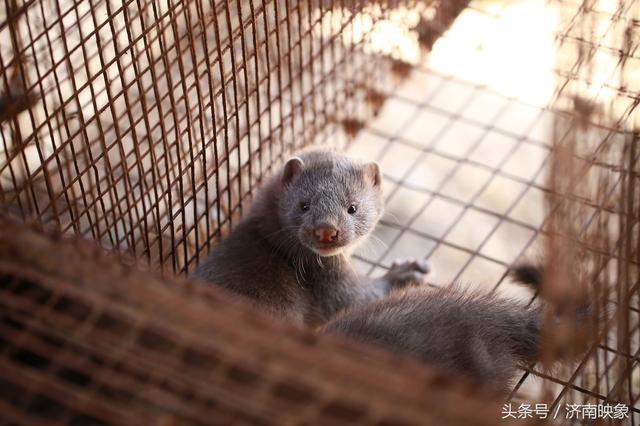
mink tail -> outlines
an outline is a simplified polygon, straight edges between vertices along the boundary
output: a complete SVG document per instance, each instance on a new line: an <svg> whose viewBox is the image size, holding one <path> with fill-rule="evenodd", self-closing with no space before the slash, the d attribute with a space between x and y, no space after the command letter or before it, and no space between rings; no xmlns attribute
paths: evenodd
<svg viewBox="0 0 640 426"><path fill-rule="evenodd" d="M529 263L522 263L511 268L509 272L515 281L519 283L527 286L536 291L539 291L544 281L544 270L542 266ZM586 297L585 300L576 307L574 306L576 318L578 322L584 322L588 320L593 312L593 305L590 297ZM561 311L566 308L561 305L556 308Z"/></svg>
<svg viewBox="0 0 640 426"><path fill-rule="evenodd" d="M514 350L523 365L532 364L538 361L539 357L541 328L543 320L543 306L530 306L523 309L520 326L512 329L515 333L511 334L511 338L514 344ZM535 291L539 290L543 281L543 271L541 266L527 263L522 263L510 268L509 273L516 282L524 285Z"/></svg>
<svg viewBox="0 0 640 426"><path fill-rule="evenodd" d="M542 284L543 280L543 269L541 266L527 263L522 263L511 268L510 273L514 280L520 283L528 286L535 290L539 290Z"/></svg>
<svg viewBox="0 0 640 426"><path fill-rule="evenodd" d="M525 363L530 363L539 361L541 341L541 330L543 319L544 311L548 308L548 304L543 303L536 308L528 308L525 312L525 324L523 324L523 334L518 340L517 353ZM529 287L536 292L539 291L544 282L544 270L541 266L528 263L522 263L511 268L509 272L515 281ZM577 306L569 304L566 306L556 306L555 315L556 319L545 325L546 328L561 323L562 310L567 308L567 306L573 306L571 315L575 315L575 321L580 327L592 325L593 307L590 296L584 301ZM566 361L582 352L583 351L570 348L571 355L564 354L560 354L556 357L557 361Z"/></svg>

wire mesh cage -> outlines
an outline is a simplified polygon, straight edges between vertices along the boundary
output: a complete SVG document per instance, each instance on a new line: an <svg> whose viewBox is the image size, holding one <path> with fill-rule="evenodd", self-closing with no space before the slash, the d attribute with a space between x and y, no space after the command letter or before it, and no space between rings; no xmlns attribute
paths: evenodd
<svg viewBox="0 0 640 426"><path fill-rule="evenodd" d="M561 423L640 423L639 185L640 3L634 0L517 0L341 2L326 1L146 2L5 1L0 17L0 123L0 199L3 217L1 234L0 419L10 424L220 424L239 423L485 424L554 421ZM373 235L382 247L365 247L355 255L358 268L373 276L383 273L397 256L427 257L437 271L429 284L442 287L458 281L486 291L529 297L510 283L506 269L516 261L542 255L548 280L539 293L556 311L561 326L548 327L541 365L528 367L515 382L506 403L408 359L273 322L222 293L175 276L191 271L204 254L236 225L263 178L300 147L328 143L355 155L378 161L383 172L387 211ZM594 299L597 339L563 315L586 297ZM545 370L545 355L585 344L589 346L576 363L561 369ZM16 220L57 235L53 240L18 224ZM72 234L98 242L106 252L85 241L60 238ZM136 270L160 268L164 278Z"/></svg>
<svg viewBox="0 0 640 426"><path fill-rule="evenodd" d="M348 6L308 2L218 3L127 3L115 9L109 2L85 3L43 3L22 5L6 2L3 39L12 41L2 54L7 122L13 112L27 111L11 118L11 128L3 126L4 162L2 177L4 204L20 215L68 232L87 235L111 247L127 249L155 263L171 264L176 271L187 269L199 252L236 220L260 177L281 160L282 156L310 143L327 139L332 125L343 123L352 127L367 116L365 98L372 109L380 108L380 88L386 86L393 62L371 48L372 24L389 13L377 6L367 14L351 13ZM393 18L399 31L411 31L403 15ZM439 23L451 18L441 12L436 18ZM422 8L439 9L436 2Z"/></svg>

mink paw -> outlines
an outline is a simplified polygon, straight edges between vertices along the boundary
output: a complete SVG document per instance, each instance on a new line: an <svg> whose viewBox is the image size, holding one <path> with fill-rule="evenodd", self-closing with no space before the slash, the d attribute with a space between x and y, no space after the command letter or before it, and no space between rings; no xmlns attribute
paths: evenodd
<svg viewBox="0 0 640 426"><path fill-rule="evenodd" d="M426 282L426 278L431 269L429 263L425 260L416 260L411 258L406 260L395 260L386 274L385 277L389 282L391 288L403 288L412 285L420 285Z"/></svg>

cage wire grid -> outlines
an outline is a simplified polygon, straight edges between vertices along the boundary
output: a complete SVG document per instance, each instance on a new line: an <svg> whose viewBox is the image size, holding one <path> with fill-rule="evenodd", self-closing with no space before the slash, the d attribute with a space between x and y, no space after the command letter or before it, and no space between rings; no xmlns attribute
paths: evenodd
<svg viewBox="0 0 640 426"><path fill-rule="evenodd" d="M631 224L610 241L609 251L591 244L582 234L595 233L588 228L598 221L614 220L621 212L621 206L612 206L606 200L618 196L622 186L637 179L637 151L628 153L630 163L603 164L597 154L603 146L614 145L628 150L637 145L638 65L638 3L618 1L616 13L611 14L593 9L597 2L574 3L561 1L545 3L568 8L567 25L554 33L554 45L560 54L576 50L575 62L560 63L552 70L559 80L547 102L539 103L523 100L482 84L467 81L454 70L446 74L425 64L417 69L424 81L437 80L424 90L417 90L417 79L387 101L391 109L401 110L398 123L372 121L349 149L358 155L368 151L383 165L387 187L387 205L392 214L384 218L378 236L386 247L373 255L367 249L359 254L362 268L370 273L381 273L398 256L424 256L432 261L438 280L431 285L441 286L460 281L487 286L489 291L498 291L510 286L506 269L516 260L539 257L545 248L559 244L542 242L544 236L563 230L551 225L565 200L557 194L563 185L562 170L549 178L555 168L565 167L570 163L551 165L554 151L581 144L586 145L578 155L588 156L579 177L571 176L572 189L563 193L564 198L582 192L583 198L570 203L575 212L571 216L581 225L572 231L582 245L592 251L591 258L603 255L633 265L629 286L623 295L612 295L602 308L612 302L627 326L626 333L612 339L613 328L606 328L609 337L590 350L571 370L552 374L529 368L514 387L511 398L518 402L523 383L529 384L524 399L529 400L537 385L547 389L550 413L554 413L563 404L605 403L620 397L630 405L630 425L640 422L639 410L638 349L639 344L637 254L630 252L624 258L615 247L628 240L637 245L637 206L625 212ZM602 50L614 52L618 60L611 72L622 76L618 86L608 80L590 100L581 99L593 73L593 57ZM591 13L611 22L604 35L621 22L626 26L624 45L617 48L606 46L589 31ZM607 89L614 92L612 111L584 111L582 102L598 104L599 93ZM599 195L581 187L580 178L605 173L596 169L601 166L609 168ZM491 20L507 19L489 2L472 2L469 7L473 14L489 15ZM530 208L546 198L550 201L549 211L531 215L523 214L522 208ZM483 144L492 143L496 136L509 141L504 149L478 150ZM606 266L600 261L596 270L583 279L598 280ZM497 201L491 198L498 190L510 194ZM432 225L437 215L452 215L437 225ZM594 370L596 381L586 379L586 369ZM486 109L481 112L474 104L479 98ZM441 170L432 173L420 169L435 166ZM444 265L444 276L438 277L438 267ZM576 269L576 258L565 267ZM579 138L596 138L590 145ZM575 127L581 126L587 129L576 135ZM506 288L505 294L514 294L514 288ZM584 31L579 37L575 35L576 28ZM638 194L631 189L631 200ZM440 42L446 44L447 33ZM506 249L499 244L508 241ZM511 160L519 155L520 162ZM457 144L455 138L465 140Z"/></svg>
<svg viewBox="0 0 640 426"><path fill-rule="evenodd" d="M328 355L316 349L314 334L269 321L249 307L202 286L178 288L175 282L166 282L131 269L125 270L85 241L57 243L18 227L19 237L3 247L3 271L7 271L6 259L14 260L13 267L28 270L27 278L8 280L8 290L0 302L10 308L9 321L5 317L2 325L3 335L19 348L8 353L13 361L30 365L29 369L3 367L3 418L21 423L39 423L24 412L46 414L45 424L103 424L105 419L114 424L165 423L226 424L280 424L286 421L306 421L325 424L381 423L386 424L434 422L445 420L467 423L493 412L492 400L471 400L461 392L470 392L406 359L392 371L383 367L401 360L380 352L329 340L323 343L333 348ZM41 262L32 256L33 247L43 250L56 249L55 259L75 259L61 268L51 268L51 258ZM83 265L84 260L98 261L104 273L85 286ZM464 404L465 409L452 412L438 408L442 401L455 405ZM425 398L432 383L438 383L437 399ZM121 292L125 297L118 301L103 297L113 291ZM239 321L252 323L250 330L234 327ZM278 348L274 348L271 335L279 334ZM151 310L167 311L166 315L154 316ZM117 278L114 288L103 284ZM17 323L29 328L30 334L18 328ZM41 304L35 317L32 308ZM377 372L368 371L377 365Z"/></svg>
<svg viewBox="0 0 640 426"><path fill-rule="evenodd" d="M165 4L164 12L154 3L128 3L113 11L107 3L88 3L93 9L106 12L109 18L99 23L96 11L79 11L83 5L57 11L61 18L49 24L41 2L39 12L28 8L22 21L7 20L3 31L28 33L32 44L22 49L16 37L12 37L13 51L1 65L15 77L4 75L6 89L27 106L36 91L46 97L42 112L49 118L40 124L30 109L27 119L34 132L21 138L19 123L14 123L14 134L1 133L7 157L3 172L6 186L17 193L4 194L8 206L16 205L22 217L34 217L39 223L57 223L65 231L86 234L115 248L134 248L143 239L155 237L141 246L151 261L150 247L158 247L161 263L171 262L174 269L185 268L185 260L202 249L202 243L229 226L263 170L252 172L252 167L263 166L267 170L285 154L306 143L330 120L340 121L357 89L356 80L382 82L377 76L385 66L373 57L362 63L360 42L342 43L342 30L356 18L345 13L335 18L321 3L314 14L300 11L313 3L262 3L258 10L252 2L245 8L220 3L206 13L202 2L191 4ZM215 192L208 187L207 157L213 154L221 171L215 174ZM22 62L32 57L37 82L30 85ZM14 138L38 148L30 157L15 148ZM38 25L60 31L51 41L46 30L34 35L31 27ZM78 202L83 208L58 212L56 202L73 206ZM210 50L221 60L211 61L208 52L193 52L198 47ZM163 141L162 149L154 153L151 137ZM213 192L219 194L220 205L206 198ZM254 52L247 53L248 38L253 40ZM202 31L202 27L214 28L215 37ZM206 212L216 211L214 227ZM247 161L249 154L258 156L257 164ZM58 60L56 49L69 53ZM171 242L162 242L162 235L171 234ZM16 179L20 167L29 171ZM157 223L156 230L146 226L148 221ZM196 155L195 140L203 140ZM160 217L169 209L171 220ZM97 165L108 173L90 170ZM20 9L8 2L7 10ZM85 36L84 24L93 29ZM66 18L72 21L68 28L63 25ZM98 61L97 70L88 67ZM243 16L241 25L235 11ZM261 23L264 35L256 29ZM139 99L140 106L129 98Z"/></svg>
<svg viewBox="0 0 640 426"><path fill-rule="evenodd" d="M260 177L291 152L311 142L334 144L355 155L380 161L384 173L387 210L372 244L357 253L358 264L367 274L380 274L396 256L425 256L437 270L431 286L461 281L493 291L522 295L508 281L506 269L514 260L544 252L555 253L566 243L561 233L576 241L594 269L556 275L553 288L572 290L570 282L592 283L614 315L599 342L571 369L550 373L534 367L525 370L509 398L513 402L541 397L552 411L567 403L625 402L630 408L629 424L640 424L638 349L640 345L637 232L638 214L637 157L639 45L639 2L617 1L613 12L601 9L601 2L546 1L539 4L560 9L560 22L553 34L553 45L561 58L549 70L556 80L553 92L544 101L524 99L428 61L438 47L412 66L370 48L378 21L402 22L428 48L462 10L453 28L439 39L441 47L475 15L497 24L511 19L509 2L473 1L441 5L436 2L378 2L374 4L330 2L129 2L117 8L108 2L89 2L89 9L66 2L4 2L7 18L0 31L11 35L11 49L1 48L5 94L23 114L8 113L0 129L5 155L1 170L3 207L11 214L61 232L85 235L149 263L168 265L174 272L185 272L238 220ZM65 321L54 307L72 310L60 295L48 301L39 315ZM127 342L118 345L116 355L134 349L146 331L134 327ZM597 58L602 52L616 59L605 79L598 75ZM575 269L577 253L558 257L558 268ZM105 395L100 376L89 387L89 395ZM99 321L81 315L78 324L90 331ZM14 278L5 293L24 291L25 284ZM37 308L16 296L7 307ZM56 19L48 17L47 5L57 6ZM217 320L230 324L241 317L231 315ZM6 359L19 353L15 348L2 351ZM175 413L188 414L190 409L178 403ZM57 422L68 425L73 419L69 413ZM615 33L612 46L605 44L609 33ZM28 35L28 46L15 34ZM549 211L536 210L545 200ZM53 47L63 47L60 58Z"/></svg>

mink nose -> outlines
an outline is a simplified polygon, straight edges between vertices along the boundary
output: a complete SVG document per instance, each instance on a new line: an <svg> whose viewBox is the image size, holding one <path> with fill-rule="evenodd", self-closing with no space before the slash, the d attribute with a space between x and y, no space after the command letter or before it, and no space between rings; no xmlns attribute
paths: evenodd
<svg viewBox="0 0 640 426"><path fill-rule="evenodd" d="M323 243L327 243L335 241L338 235L338 230L332 227L319 227L314 229L313 233L317 241Z"/></svg>

